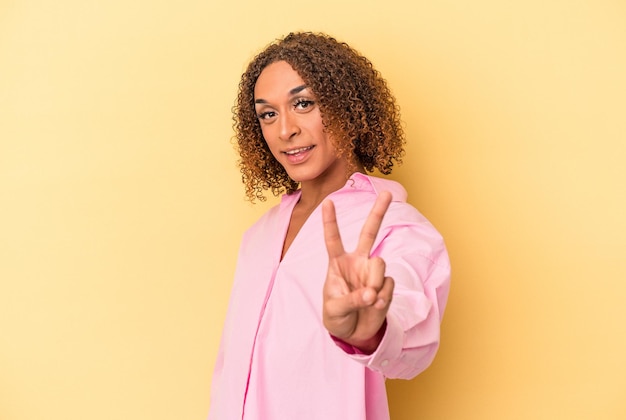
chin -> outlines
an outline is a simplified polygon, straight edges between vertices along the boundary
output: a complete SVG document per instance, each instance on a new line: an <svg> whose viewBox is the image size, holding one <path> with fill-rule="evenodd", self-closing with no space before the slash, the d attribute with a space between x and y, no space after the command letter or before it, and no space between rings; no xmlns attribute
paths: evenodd
<svg viewBox="0 0 626 420"><path fill-rule="evenodd" d="M293 170L291 171L287 171L288 176L295 182L299 183L308 181L316 178L319 175L307 173L306 171L300 170Z"/></svg>

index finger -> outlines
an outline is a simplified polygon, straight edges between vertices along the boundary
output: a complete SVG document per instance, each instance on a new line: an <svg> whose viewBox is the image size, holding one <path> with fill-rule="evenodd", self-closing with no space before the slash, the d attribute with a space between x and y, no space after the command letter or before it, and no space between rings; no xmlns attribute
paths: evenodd
<svg viewBox="0 0 626 420"><path fill-rule="evenodd" d="M392 198L391 192L383 191L378 196L365 222L360 235L356 251L357 254L363 255L369 257L372 248L381 225L384 216L391 202Z"/></svg>
<svg viewBox="0 0 626 420"><path fill-rule="evenodd" d="M322 213L325 244L330 258L337 257L345 253L336 219L336 214L333 202L329 198L322 203Z"/></svg>

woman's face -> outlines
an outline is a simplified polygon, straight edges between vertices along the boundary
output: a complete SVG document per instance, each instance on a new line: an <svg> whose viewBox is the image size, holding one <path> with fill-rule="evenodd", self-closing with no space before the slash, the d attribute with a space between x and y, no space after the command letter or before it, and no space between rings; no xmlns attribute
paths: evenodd
<svg viewBox="0 0 626 420"><path fill-rule="evenodd" d="M322 182L329 179L337 181L338 177L345 182L346 160L338 157L329 135L324 128L319 107L315 96L296 71L286 61L278 61L267 66L261 73L257 80L254 91L255 109L265 141L274 157L285 169L290 178L304 186L306 182Z"/></svg>

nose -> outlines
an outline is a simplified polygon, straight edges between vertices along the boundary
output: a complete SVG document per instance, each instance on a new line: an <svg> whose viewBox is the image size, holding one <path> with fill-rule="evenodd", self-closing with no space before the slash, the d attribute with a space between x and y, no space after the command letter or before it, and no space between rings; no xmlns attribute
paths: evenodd
<svg viewBox="0 0 626 420"><path fill-rule="evenodd" d="M284 112L280 117L279 121L280 127L279 138L284 141L288 141L292 139L296 135L300 132L299 127L297 123L297 118L289 112Z"/></svg>

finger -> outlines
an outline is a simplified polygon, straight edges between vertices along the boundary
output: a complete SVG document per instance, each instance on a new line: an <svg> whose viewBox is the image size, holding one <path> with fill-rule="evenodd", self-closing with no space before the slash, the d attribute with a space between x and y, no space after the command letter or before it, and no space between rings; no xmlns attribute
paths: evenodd
<svg viewBox="0 0 626 420"><path fill-rule="evenodd" d="M331 318L342 317L359 310L370 306L376 302L377 296L376 291L370 288L361 288L347 294L327 299L325 303L326 315Z"/></svg>
<svg viewBox="0 0 626 420"><path fill-rule="evenodd" d="M369 256L379 230L384 216L391 202L392 196L388 191L383 191L378 196L365 222L360 235L356 251L356 253L365 256Z"/></svg>
<svg viewBox="0 0 626 420"><path fill-rule="evenodd" d="M386 265L383 259L379 257L373 257L368 260L368 268L367 277L365 278L364 285L372 288L377 291L380 291L384 283Z"/></svg>
<svg viewBox="0 0 626 420"><path fill-rule="evenodd" d="M381 289L378 294L376 301L374 304L374 308L381 310L389 307L391 303L393 296L393 292L395 285L394 280L390 277L385 277L384 280L383 285Z"/></svg>
<svg viewBox="0 0 626 420"><path fill-rule="evenodd" d="M324 200L322 207L322 214L325 242L328 254L330 258L337 257L345 253L344 250L336 218L336 214L334 204L331 200Z"/></svg>

